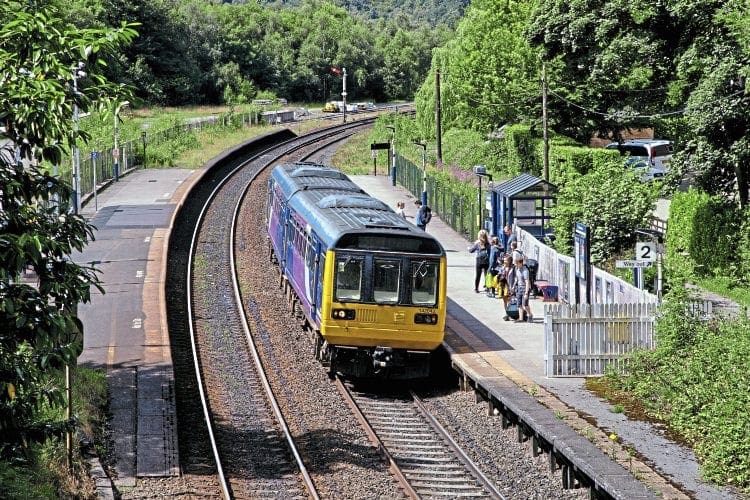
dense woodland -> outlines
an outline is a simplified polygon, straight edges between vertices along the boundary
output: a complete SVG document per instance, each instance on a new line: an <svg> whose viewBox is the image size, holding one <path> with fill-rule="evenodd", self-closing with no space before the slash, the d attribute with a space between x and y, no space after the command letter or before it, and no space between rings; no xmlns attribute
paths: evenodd
<svg viewBox="0 0 750 500"><path fill-rule="evenodd" d="M69 20L79 26L119 26L120 22L138 23L139 37L108 63L107 78L130 86L145 105L181 105L248 101L260 90L270 91L291 101L320 102L335 98L341 92L342 78L331 72L331 67L348 68L347 90L351 99L366 98L373 100L402 99L411 97L422 82L430 63L431 49L445 42L453 33L447 24L438 20L439 11L432 12L433 23L416 15L424 9L409 14L397 8L389 17L373 19L361 13L319 0L262 5L258 2L217 3L204 0L76 0L70 2L52 1L74 6L66 10Z"/></svg>

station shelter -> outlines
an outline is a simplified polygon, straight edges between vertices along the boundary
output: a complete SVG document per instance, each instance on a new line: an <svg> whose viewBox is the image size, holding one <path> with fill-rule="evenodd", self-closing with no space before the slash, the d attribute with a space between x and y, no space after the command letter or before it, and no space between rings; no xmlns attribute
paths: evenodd
<svg viewBox="0 0 750 500"><path fill-rule="evenodd" d="M516 224L521 228L541 240L552 234L550 210L555 204L557 196L557 187L553 184L540 178L527 173L523 173L515 178L495 184L488 193L489 220L485 220L485 227L493 234L501 234L503 226Z"/></svg>

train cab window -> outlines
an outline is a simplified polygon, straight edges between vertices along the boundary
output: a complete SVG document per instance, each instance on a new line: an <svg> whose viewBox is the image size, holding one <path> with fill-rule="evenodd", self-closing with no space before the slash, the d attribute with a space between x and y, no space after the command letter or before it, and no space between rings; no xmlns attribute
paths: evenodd
<svg viewBox="0 0 750 500"><path fill-rule="evenodd" d="M336 283L335 298L339 301L359 301L362 297L362 283L364 263L363 259L350 256L343 256L336 259Z"/></svg>
<svg viewBox="0 0 750 500"><path fill-rule="evenodd" d="M411 304L418 305L435 307L437 303L437 291L439 262L435 261L422 260L418 261L412 261L411 266Z"/></svg>
<svg viewBox="0 0 750 500"><path fill-rule="evenodd" d="M381 304L393 304L398 303L399 297L399 288L401 269L401 264L400 260L388 259L374 258L373 265L373 282L374 302Z"/></svg>

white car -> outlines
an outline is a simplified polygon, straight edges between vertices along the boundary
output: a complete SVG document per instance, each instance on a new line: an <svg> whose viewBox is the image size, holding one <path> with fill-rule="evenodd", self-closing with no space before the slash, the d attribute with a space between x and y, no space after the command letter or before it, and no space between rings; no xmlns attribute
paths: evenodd
<svg viewBox="0 0 750 500"><path fill-rule="evenodd" d="M626 168L631 169L639 176L642 181L646 181L661 180L666 174L666 169L653 166L646 158L640 157L630 157L625 162Z"/></svg>

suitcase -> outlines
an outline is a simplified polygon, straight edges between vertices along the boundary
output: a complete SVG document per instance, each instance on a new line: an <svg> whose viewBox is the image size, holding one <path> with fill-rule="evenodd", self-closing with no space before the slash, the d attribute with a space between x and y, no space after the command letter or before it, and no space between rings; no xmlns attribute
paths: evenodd
<svg viewBox="0 0 750 500"><path fill-rule="evenodd" d="M506 311L506 315L514 320L519 318L519 309L517 299L514 295L507 304Z"/></svg>

